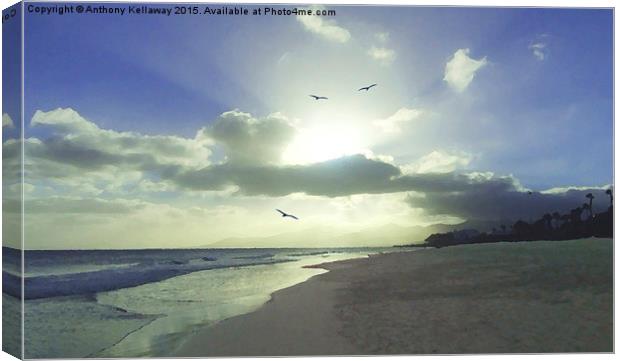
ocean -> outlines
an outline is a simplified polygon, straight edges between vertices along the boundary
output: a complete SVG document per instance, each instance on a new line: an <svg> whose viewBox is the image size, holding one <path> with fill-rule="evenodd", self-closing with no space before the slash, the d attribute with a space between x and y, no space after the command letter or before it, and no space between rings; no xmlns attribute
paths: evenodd
<svg viewBox="0 0 620 361"><path fill-rule="evenodd" d="M376 253L397 251L397 248L278 249L197 249L26 251L24 258L25 286L25 358L140 357L174 356L176 350L190 334L197 330L227 318L254 311L270 299L270 293L294 285L326 271L315 268L302 268L307 265L363 257ZM5 321L18 323L20 288L20 252L9 248L3 248L3 310ZM5 335L2 340L8 349L20 339L14 335Z"/></svg>

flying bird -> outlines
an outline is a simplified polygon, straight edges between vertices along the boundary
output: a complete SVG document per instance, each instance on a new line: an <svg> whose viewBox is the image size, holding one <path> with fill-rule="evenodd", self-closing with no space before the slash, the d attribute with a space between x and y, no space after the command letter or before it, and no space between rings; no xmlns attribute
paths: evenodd
<svg viewBox="0 0 620 361"><path fill-rule="evenodd" d="M327 100L328 98L323 96L311 95L308 96L315 98L313 99L318 100L323 99Z"/></svg>
<svg viewBox="0 0 620 361"><path fill-rule="evenodd" d="M288 214L278 209L275 210L282 214L282 217L288 217L292 218L296 220L297 220L299 219L295 216L291 214Z"/></svg>
<svg viewBox="0 0 620 361"><path fill-rule="evenodd" d="M364 90L368 91L373 87L377 86L377 84L373 84L366 87L363 87L357 90L360 91Z"/></svg>

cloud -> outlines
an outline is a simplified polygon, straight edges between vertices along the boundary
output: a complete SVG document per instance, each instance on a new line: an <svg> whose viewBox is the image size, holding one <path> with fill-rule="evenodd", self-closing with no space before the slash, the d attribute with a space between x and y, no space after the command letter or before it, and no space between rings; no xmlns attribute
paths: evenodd
<svg viewBox="0 0 620 361"><path fill-rule="evenodd" d="M333 197L360 194L372 194L411 191L423 192L456 191L464 191L479 183L496 184L504 184L506 179L488 174L476 173L468 174L446 173L448 174L432 173L402 174L401 170L396 166L377 159L370 159L364 155L358 154L306 165L287 165L283 166L267 165L258 166L227 164L217 164L198 170L187 169L175 175L171 179L183 188L198 190L219 190L234 185L238 187L239 194L250 195L283 196L295 193L304 193L310 195Z"/></svg>
<svg viewBox="0 0 620 361"><path fill-rule="evenodd" d="M584 196L588 193L593 193L597 199L605 200L593 203L593 208L598 212L605 210L609 204L608 199L603 190L594 187L583 189L572 189L559 193L549 193L535 192L531 194L519 190L518 181L512 177L507 177L502 187L485 182L479 182L476 186L464 191L451 192L447 191L426 193L423 197L415 196L408 197L407 201L412 207L421 208L428 214L457 216L463 219L472 220L499 221L507 220L513 222L519 219L528 221L539 218L546 213L560 212L562 214L568 213L572 209L580 206L587 200Z"/></svg>
<svg viewBox="0 0 620 361"><path fill-rule="evenodd" d="M45 185L40 189L50 189L71 194L98 195L104 192L130 192L143 179L160 180L163 175L175 172L178 167L203 167L208 165L211 152L209 140L196 138L185 138L174 136L156 136L102 129L71 109L58 109L48 112L37 111L30 122L34 133L39 128L45 128L46 137L41 139L32 137L24 140L26 178L36 186ZM13 179L18 180L21 174L20 157L21 141L9 139L3 143L3 170L8 180Z"/></svg>
<svg viewBox="0 0 620 361"><path fill-rule="evenodd" d="M138 211L145 207L145 202L137 200L131 200L121 199L109 200L98 198L57 197L52 197L45 199L40 199L26 200L25 205L29 213L52 213L75 214L91 213L92 214L126 214Z"/></svg>
<svg viewBox="0 0 620 361"><path fill-rule="evenodd" d="M380 33L376 33L375 36L376 39L381 42L387 42L389 39L389 35L391 35L387 32L378 32Z"/></svg>
<svg viewBox="0 0 620 361"><path fill-rule="evenodd" d="M37 112L31 123L35 127L47 127L52 135L45 139L30 138L25 140L27 181L35 187L36 198L30 200L29 209L36 214L76 214L82 212L101 214L144 212L142 208L155 209L162 214L169 210L147 205L142 201L123 201L113 194L123 191L136 197L139 192L193 191L224 192L228 195L278 197L299 194L332 198L368 194L394 194L407 191L406 203L413 208L423 209L429 217L442 215L467 219L500 219L531 216L538 217L543 212L566 211L583 203L585 194L592 191L596 196L595 207L606 206L604 190L592 188L553 189L530 195L514 176L498 176L488 172L459 173L459 169L468 166L473 156L460 152L434 151L424 156L408 171L393 164L389 158L358 154L305 165L284 165L278 162L279 156L295 130L284 116L276 113L263 118L254 118L250 114L234 111L224 113L211 124L198 131L195 139L170 136L153 136L102 129L70 109L59 109L51 112ZM403 108L385 121L385 126L393 127L419 117L419 110ZM5 160L19 155L20 142L8 139L3 146ZM213 148L219 145L227 152L226 161L214 163L209 160ZM39 189L54 187L47 198L41 198ZM71 194L71 197L58 197L62 194Z"/></svg>
<svg viewBox="0 0 620 361"><path fill-rule="evenodd" d="M583 191L600 190L604 192L608 189L609 189L613 188L611 184L607 185L606 185L599 187L592 187L576 186L560 187L556 187L541 191L542 194L557 194L564 193L575 190L578 191Z"/></svg>
<svg viewBox="0 0 620 361"><path fill-rule="evenodd" d="M548 50L547 48L547 44L542 42L538 42L530 44L528 48L532 51L533 55L540 61L542 61L546 58Z"/></svg>
<svg viewBox="0 0 620 361"><path fill-rule="evenodd" d="M604 197L604 190L594 188L574 189L559 193L534 192L531 196L514 176L498 176L490 172L475 172L469 173L443 172L403 174L398 167L378 160L371 160L360 154L308 165L284 166L236 166L231 164L215 165L196 171L187 171L176 175L173 181L183 188L197 190L220 190L235 184L240 195L278 197L299 193L314 196L339 197L363 194L381 194L409 192L406 202L413 208L422 209L427 216L445 216L471 220L510 220L534 218L548 212L565 212L582 204L588 192L596 193L596 197ZM604 209L608 203L599 202L595 208Z"/></svg>
<svg viewBox="0 0 620 361"><path fill-rule="evenodd" d="M291 56L290 52L285 52L278 58L277 63L279 65L280 65L288 63L290 60Z"/></svg>
<svg viewBox="0 0 620 361"><path fill-rule="evenodd" d="M6 185L21 184L22 165L21 148L22 141L19 139L15 139L11 138L6 140L3 144L2 161L3 186Z"/></svg>
<svg viewBox="0 0 620 361"><path fill-rule="evenodd" d="M328 161L306 165L274 166L239 165L231 164L214 165L200 170L187 170L173 177L173 181L186 189L201 190L221 190L232 185L239 186L239 194L248 195L282 196L301 192L311 195L318 195L331 197L356 194L373 193L380 193L385 191L391 177L398 176L400 172L396 166L379 161L369 159L361 155L354 155Z"/></svg>
<svg viewBox="0 0 620 361"><path fill-rule="evenodd" d="M29 214L40 214L44 213L55 214L81 214L85 213L94 214L126 214L141 210L145 207L145 202L137 200L130 200L122 199L108 200L100 198L86 198L63 196L51 196L53 197L41 198L27 199L24 206L28 211ZM3 211L11 213L21 213L21 208L20 201L15 199L5 199L3 202Z"/></svg>
<svg viewBox="0 0 620 361"><path fill-rule="evenodd" d="M352 37L349 31L343 27L339 26L334 20L324 20L322 16L308 15L298 15L296 18L303 26L305 30L316 34L328 40L340 43L346 43ZM322 6L312 6L311 10L320 10L325 8Z"/></svg>
<svg viewBox="0 0 620 361"><path fill-rule="evenodd" d="M540 61L544 61L547 57L549 53L548 45L550 38L550 34L540 34L536 36L535 40L532 41L528 47L528 49L532 51L532 53L536 59Z"/></svg>
<svg viewBox="0 0 620 361"><path fill-rule="evenodd" d="M31 157L46 159L86 169L99 169L105 166L113 166L130 168L137 170L146 171L166 165L203 166L210 164L208 159L211 153L208 140L202 139L190 139L174 136L147 135L131 132L119 132L112 130L101 129L94 123L82 117L75 111L69 108L55 110L47 112L37 111L31 121L31 127L46 127L53 132L53 136L43 140L31 139L27 148Z"/></svg>
<svg viewBox="0 0 620 361"><path fill-rule="evenodd" d="M130 132L120 132L102 129L92 122L84 118L72 109L58 109L48 112L37 111L31 121L31 127L47 127L54 135L45 139L29 138L25 147L28 157L55 162L88 170L95 170L110 166L127 169L146 171L154 170L167 165L204 166L209 164L208 159L211 153L208 142L202 139L190 139L173 136L153 136Z"/></svg>
<svg viewBox="0 0 620 361"><path fill-rule="evenodd" d="M445 72L443 80L447 82L452 89L458 92L463 92L473 80L476 73L478 71L487 64L486 56L479 60L474 59L469 57L470 50L466 48L464 49L458 49L447 63L445 67Z"/></svg>
<svg viewBox="0 0 620 361"><path fill-rule="evenodd" d="M455 170L467 167L473 159L473 155L465 152L459 151L452 152L435 150L419 159L419 160L412 164L401 168L407 173L443 173L454 172Z"/></svg>
<svg viewBox="0 0 620 361"><path fill-rule="evenodd" d="M383 65L388 65L392 63L395 58L396 54L394 50L382 47L378 47L372 46L368 51L368 55L374 59L378 61Z"/></svg>
<svg viewBox="0 0 620 361"><path fill-rule="evenodd" d="M185 170L200 170L210 165L213 152L218 149L223 150L226 164L259 166L278 162L284 148L294 135L295 129L286 117L278 113L261 118L255 118L248 114L236 110L223 113L209 125L200 129L194 138L186 138L175 136L149 135L103 129L71 109L58 109L48 112L37 111L30 122L33 129L45 127L50 137L25 139L26 169L28 180L36 184L52 185L50 189L75 195L99 196L103 193L128 193L138 191L146 193L175 191L176 184L170 180L175 175ZM21 144L19 140L6 140L3 145L4 169L7 179L19 179L21 171L19 159Z"/></svg>
<svg viewBox="0 0 620 361"><path fill-rule="evenodd" d="M206 136L223 145L231 162L238 163L263 163L278 162L284 148L291 140L295 133L295 129L290 121L281 114L275 113L263 118L254 118L249 114L236 110L227 112L219 116L213 124L200 130L198 134L202 137Z"/></svg>
<svg viewBox="0 0 620 361"><path fill-rule="evenodd" d="M423 113L423 110L403 107L395 112L394 114L387 118L383 119L375 120L372 124L378 127L383 131L389 133L399 132L401 130L400 126L405 123L409 122L420 117Z"/></svg>
<svg viewBox="0 0 620 361"><path fill-rule="evenodd" d="M27 246L31 249L55 249L114 248L118 249L135 248L153 248L170 247L172 241L175 247L196 246L217 240L228 234L241 224L248 224L247 210L233 205L218 205L212 203L206 206L175 204L173 202L159 203L138 199L67 196L56 196L32 199L30 196L26 201L27 212L26 217L29 237ZM15 220L19 220L19 202L4 199L3 204L5 209L3 221L12 222L19 229ZM19 239L17 234L12 234L10 240ZM179 237L179 229L183 229L183 237ZM19 241L10 243L18 247ZM16 212L6 212L7 207Z"/></svg>
<svg viewBox="0 0 620 361"><path fill-rule="evenodd" d="M7 113L3 113L2 118L2 128L6 127L10 128L14 128L14 123L12 119Z"/></svg>

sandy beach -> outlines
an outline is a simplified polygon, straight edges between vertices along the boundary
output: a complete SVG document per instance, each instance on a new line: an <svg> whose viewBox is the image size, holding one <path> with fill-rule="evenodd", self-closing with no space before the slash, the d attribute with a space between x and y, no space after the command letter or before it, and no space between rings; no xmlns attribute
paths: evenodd
<svg viewBox="0 0 620 361"><path fill-rule="evenodd" d="M613 352L613 264L612 239L587 239L557 242L528 242L467 245L378 255L370 258L322 264L329 272L316 276L305 282L274 293L271 300L255 312L228 319L195 332L178 349L169 351L173 356L235 356L405 354L595 352Z"/></svg>

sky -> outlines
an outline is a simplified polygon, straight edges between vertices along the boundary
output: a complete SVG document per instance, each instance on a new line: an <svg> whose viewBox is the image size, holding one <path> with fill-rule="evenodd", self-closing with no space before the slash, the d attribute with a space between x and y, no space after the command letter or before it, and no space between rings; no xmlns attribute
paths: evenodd
<svg viewBox="0 0 620 361"><path fill-rule="evenodd" d="M610 204L603 191L613 182L613 75L612 11L603 9L328 6L337 16L127 16L100 14L49 16L25 14L25 146L26 248L56 249L224 246L231 240L248 247L265 244L261 239L285 234L287 246L325 246L316 234L351 235L347 245L369 245L367 239L356 244L354 233L383 229L385 236L370 243L379 246L413 241L390 235L390 229L476 221L512 222L556 211L565 212L583 203L587 192L595 192L595 209L603 210ZM16 108L3 106L3 144L5 172L10 174L11 155L17 154ZM300 221L279 218L276 207L296 215ZM17 203L8 201L4 207L9 219ZM16 189L5 174L5 189ZM328 100L314 100L309 94L325 96ZM377 83L367 91L357 89Z"/></svg>

